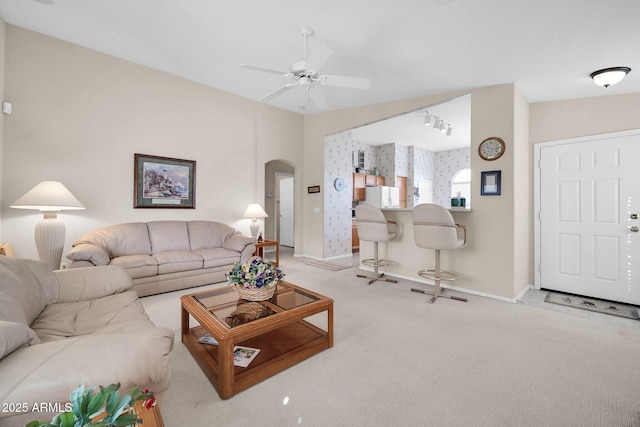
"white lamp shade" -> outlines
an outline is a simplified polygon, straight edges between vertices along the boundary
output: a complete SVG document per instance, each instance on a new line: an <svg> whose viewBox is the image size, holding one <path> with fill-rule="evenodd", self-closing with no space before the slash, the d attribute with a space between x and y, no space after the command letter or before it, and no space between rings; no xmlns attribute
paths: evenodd
<svg viewBox="0 0 640 427"><path fill-rule="evenodd" d="M243 215L243 218L263 218L268 217L267 213L263 209L260 204L250 204L245 211Z"/></svg>
<svg viewBox="0 0 640 427"><path fill-rule="evenodd" d="M10 206L11 208L26 209L33 209L43 211L80 210L86 208L82 204L62 183L55 181L43 181L34 187Z"/></svg>

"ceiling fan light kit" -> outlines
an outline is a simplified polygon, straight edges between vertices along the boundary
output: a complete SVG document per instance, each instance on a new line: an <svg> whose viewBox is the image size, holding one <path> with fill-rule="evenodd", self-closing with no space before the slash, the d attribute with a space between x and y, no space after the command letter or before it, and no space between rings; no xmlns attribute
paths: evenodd
<svg viewBox="0 0 640 427"><path fill-rule="evenodd" d="M593 79L594 83L605 88L618 83L625 78L627 74L632 70L628 67L612 67L608 68L599 70L592 72L590 76Z"/></svg>
<svg viewBox="0 0 640 427"><path fill-rule="evenodd" d="M370 79L353 77L328 75L320 75L319 70L334 53L331 49L320 43L316 44L311 54L307 57L307 45L308 39L313 33L313 29L303 24L300 28L300 33L303 38L303 60L292 63L289 71L285 72L270 68L243 63L240 67L251 70L280 75L284 77L293 79L293 83L289 83L271 92L259 99L260 102L267 102L297 86L305 88L309 99L317 109L321 110L327 108L329 104L322 92L318 90L318 85L322 85L360 89L369 89L371 84Z"/></svg>

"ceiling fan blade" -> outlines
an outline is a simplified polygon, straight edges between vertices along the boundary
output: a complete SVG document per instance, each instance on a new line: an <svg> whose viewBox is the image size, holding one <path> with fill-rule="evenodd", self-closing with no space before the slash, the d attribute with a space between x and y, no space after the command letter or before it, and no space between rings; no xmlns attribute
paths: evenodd
<svg viewBox="0 0 640 427"><path fill-rule="evenodd" d="M296 83L290 83L266 95L258 100L260 102L267 102L283 93L287 91L293 87L296 86Z"/></svg>
<svg viewBox="0 0 640 427"><path fill-rule="evenodd" d="M314 105L319 110L323 110L327 108L329 104L325 96L317 86L312 88L308 89L309 97Z"/></svg>
<svg viewBox="0 0 640 427"><path fill-rule="evenodd" d="M291 73L265 67L252 65L244 63L239 65L241 66L239 67L251 70L270 73L279 75L284 76L289 76L290 74Z"/></svg>
<svg viewBox="0 0 640 427"><path fill-rule="evenodd" d="M321 44L317 44L314 48L307 60L306 67L308 70L317 71L325 64L328 59L332 56L333 52L330 48L325 45Z"/></svg>
<svg viewBox="0 0 640 427"><path fill-rule="evenodd" d="M323 84L330 86L336 86L352 88L359 89L369 89L371 86L371 80L366 78L349 77L345 76L326 75L321 77L320 82Z"/></svg>

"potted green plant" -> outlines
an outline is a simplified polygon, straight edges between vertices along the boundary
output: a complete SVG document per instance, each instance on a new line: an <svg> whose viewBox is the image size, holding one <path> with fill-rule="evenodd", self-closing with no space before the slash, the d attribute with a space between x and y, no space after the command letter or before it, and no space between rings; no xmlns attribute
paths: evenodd
<svg viewBox="0 0 640 427"><path fill-rule="evenodd" d="M55 416L50 422L42 421L33 421L27 424L26 427L82 427L86 426L97 427L134 426L143 421L131 409L137 401L143 401L143 406L148 409L155 405L155 396L147 390L142 391L135 387L127 394L120 398L120 383L104 387L99 385L99 389L93 388L86 388L83 384L70 394L70 400L71 410Z"/></svg>

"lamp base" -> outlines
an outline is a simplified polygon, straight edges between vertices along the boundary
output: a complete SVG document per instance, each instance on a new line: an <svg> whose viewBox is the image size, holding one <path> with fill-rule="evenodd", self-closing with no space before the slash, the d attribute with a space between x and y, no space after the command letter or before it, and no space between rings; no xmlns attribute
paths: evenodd
<svg viewBox="0 0 640 427"><path fill-rule="evenodd" d="M57 219L56 213L45 213L43 219L36 224L35 231L35 240L39 259L44 262L53 270L59 270L65 239L65 226L63 222Z"/></svg>
<svg viewBox="0 0 640 427"><path fill-rule="evenodd" d="M253 219L250 225L250 231L253 237L257 239L258 234L259 230L259 225L257 221L257 219Z"/></svg>

